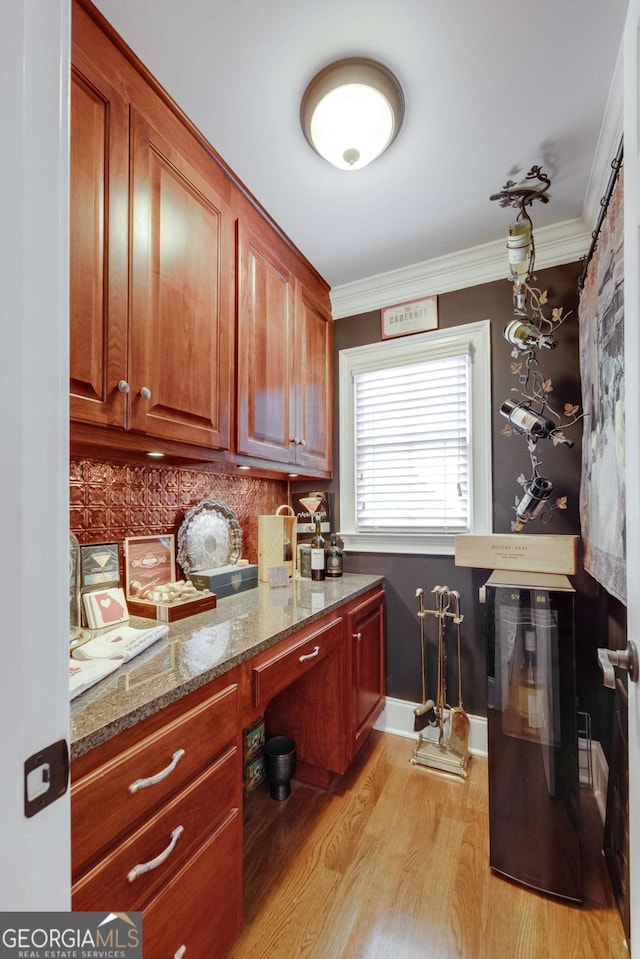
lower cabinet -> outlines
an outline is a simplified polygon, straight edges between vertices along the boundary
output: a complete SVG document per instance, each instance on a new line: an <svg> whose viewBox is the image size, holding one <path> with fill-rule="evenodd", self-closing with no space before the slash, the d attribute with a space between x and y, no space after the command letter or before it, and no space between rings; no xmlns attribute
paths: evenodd
<svg viewBox="0 0 640 959"><path fill-rule="evenodd" d="M234 809L203 844L196 854L173 876L143 911L143 938L145 959L209 959L225 956L240 933L242 922L242 862L236 851L242 844L242 817L239 809Z"/></svg>
<svg viewBox="0 0 640 959"><path fill-rule="evenodd" d="M142 911L144 959L223 959L242 930L242 727L264 714L268 735L287 734L296 740L298 761L296 778L327 789L343 773L365 740L385 702L384 588L376 588L341 606L208 684L72 761L72 906L75 911Z"/></svg>
<svg viewBox="0 0 640 959"><path fill-rule="evenodd" d="M384 588L350 603L347 613L347 636L350 653L349 659L350 671L350 760L356 754L366 739L384 706L386 681L385 612L385 599Z"/></svg>
<svg viewBox="0 0 640 959"><path fill-rule="evenodd" d="M191 959L222 959L240 932L242 921L242 778L239 717L239 686L227 675L224 686L215 680L214 691L199 690L75 761L72 767L72 849L73 871L72 906L75 911L143 911L143 946L145 959L172 959L186 955Z"/></svg>

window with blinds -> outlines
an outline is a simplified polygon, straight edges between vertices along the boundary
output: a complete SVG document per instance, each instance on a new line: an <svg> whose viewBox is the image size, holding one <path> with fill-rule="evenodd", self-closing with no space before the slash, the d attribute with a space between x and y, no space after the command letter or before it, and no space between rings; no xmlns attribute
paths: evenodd
<svg viewBox="0 0 640 959"><path fill-rule="evenodd" d="M354 374L356 525L357 531L393 529L421 530L433 533L464 533L470 530L469 472L469 355L463 354Z"/></svg>
<svg viewBox="0 0 640 959"><path fill-rule="evenodd" d="M388 340L340 351L339 364L340 415L340 534L348 551L453 554L456 534L491 532L491 454L490 321L486 321Z"/></svg>

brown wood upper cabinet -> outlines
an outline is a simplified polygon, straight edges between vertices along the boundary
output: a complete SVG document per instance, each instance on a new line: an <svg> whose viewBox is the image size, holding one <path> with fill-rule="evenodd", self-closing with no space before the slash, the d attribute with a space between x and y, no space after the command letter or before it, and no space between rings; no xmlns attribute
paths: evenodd
<svg viewBox="0 0 640 959"><path fill-rule="evenodd" d="M88 0L73 0L72 11L70 294L72 451L81 452L95 448L141 453L155 448L177 457L232 463L250 457L253 466L285 473L294 468L307 476L331 475L332 332L328 287L211 147Z"/></svg>
<svg viewBox="0 0 640 959"><path fill-rule="evenodd" d="M129 429L154 437L224 450L230 449L233 356L234 240L232 212L203 170L210 161L199 142L175 122L168 108L149 93L143 104L151 107L154 122L127 100L102 71L109 71L109 63L101 62L99 70L74 46L73 57L71 135L71 417L78 422ZM166 116L168 133L161 129Z"/></svg>
<svg viewBox="0 0 640 959"><path fill-rule="evenodd" d="M328 310L287 266L286 253L276 235L267 236L241 222L238 226L238 291L237 452L328 474L331 468L331 406L332 358L331 317Z"/></svg>

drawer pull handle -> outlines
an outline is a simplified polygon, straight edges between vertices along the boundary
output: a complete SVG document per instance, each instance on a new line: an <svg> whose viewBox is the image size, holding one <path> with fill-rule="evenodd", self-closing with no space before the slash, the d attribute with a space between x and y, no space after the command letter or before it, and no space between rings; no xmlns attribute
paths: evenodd
<svg viewBox="0 0 640 959"><path fill-rule="evenodd" d="M304 654L299 657L299 663L309 659L317 657L320 651L320 646L316 645L311 653L307 654Z"/></svg>
<svg viewBox="0 0 640 959"><path fill-rule="evenodd" d="M183 943L174 955L174 959L183 959L184 956L187 950L185 945Z"/></svg>
<svg viewBox="0 0 640 959"><path fill-rule="evenodd" d="M148 862L136 865L127 875L128 882L132 883L140 876L156 868L165 862L172 852L180 836L185 828L181 825L172 831L170 844L158 856Z"/></svg>
<svg viewBox="0 0 640 959"><path fill-rule="evenodd" d="M141 778L129 785L129 792L133 794L140 789L156 784L164 779L173 772L181 758L185 755L185 749L179 749L173 755L171 763L164 769L155 775L147 778Z"/></svg>

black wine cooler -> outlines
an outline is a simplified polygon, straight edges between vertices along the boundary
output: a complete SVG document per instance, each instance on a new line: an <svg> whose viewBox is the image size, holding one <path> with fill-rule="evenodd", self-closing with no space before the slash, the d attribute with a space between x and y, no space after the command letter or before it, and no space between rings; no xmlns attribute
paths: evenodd
<svg viewBox="0 0 640 959"><path fill-rule="evenodd" d="M577 902L581 901L580 825L579 816L580 789L579 780L574 649L574 590L487 584L486 590L490 852L490 866L495 873L550 895Z"/></svg>

